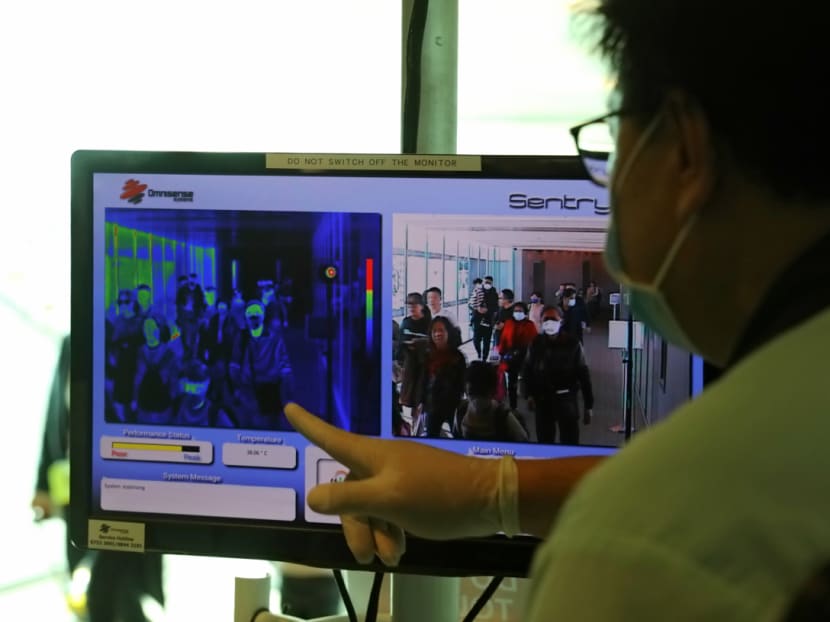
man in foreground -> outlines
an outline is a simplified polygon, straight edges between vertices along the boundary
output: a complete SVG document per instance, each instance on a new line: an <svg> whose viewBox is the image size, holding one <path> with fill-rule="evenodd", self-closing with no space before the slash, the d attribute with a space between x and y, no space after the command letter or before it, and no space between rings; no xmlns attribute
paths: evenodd
<svg viewBox="0 0 830 622"><path fill-rule="evenodd" d="M633 313L665 338L726 369L719 381L660 425L639 434L631 444L608 460L587 457L544 461L478 460L415 444L355 437L330 427L293 405L286 412L296 428L351 469L350 482L314 488L307 499L314 510L342 515L346 539L359 561L377 556L393 566L403 552L403 531L436 539L519 531L545 537L534 563L526 620L708 620L781 620L800 585L830 558L830 462L826 356L830 343L830 195L824 176L830 161L825 96L816 92L816 60L830 57L830 41L807 3L782 7L745 0L602 0L591 9L600 53L609 63L620 95L605 115L593 122L608 124L615 136L614 169L590 171L595 180L609 185L613 206L605 256L610 273L631 292ZM434 487L451 471L460 486ZM781 303L782 286L791 294Z"/></svg>

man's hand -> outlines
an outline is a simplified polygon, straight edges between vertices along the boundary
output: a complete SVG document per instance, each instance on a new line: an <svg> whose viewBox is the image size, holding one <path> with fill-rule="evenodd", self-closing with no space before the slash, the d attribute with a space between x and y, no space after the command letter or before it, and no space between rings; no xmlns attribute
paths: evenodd
<svg viewBox="0 0 830 622"><path fill-rule="evenodd" d="M516 491L515 465L511 481L502 461L464 456L412 441L375 439L346 432L332 426L295 404L287 404L285 413L294 428L350 471L344 482L320 484L308 493L307 502L315 512L340 515L347 543L359 563L370 563L376 554L386 565L396 566L405 549L404 530L420 537L440 540L493 534L504 529L502 516L517 511L515 495L499 497L506 480ZM504 504L510 497L514 505Z"/></svg>
<svg viewBox="0 0 830 622"><path fill-rule="evenodd" d="M592 418L592 409L587 409L587 407L584 411L583 418L583 424L588 426L591 422Z"/></svg>
<svg viewBox="0 0 830 622"><path fill-rule="evenodd" d="M36 492L31 504L33 510L35 515L35 521L38 521L50 518L54 516L54 509L51 497L48 492L40 490Z"/></svg>

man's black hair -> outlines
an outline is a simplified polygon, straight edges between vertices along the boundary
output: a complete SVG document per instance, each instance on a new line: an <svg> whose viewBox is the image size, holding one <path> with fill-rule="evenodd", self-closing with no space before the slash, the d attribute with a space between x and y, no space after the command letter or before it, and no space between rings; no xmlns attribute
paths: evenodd
<svg viewBox="0 0 830 622"><path fill-rule="evenodd" d="M509 289L503 289L501 292L504 299L511 301L513 301L515 297L513 290Z"/></svg>
<svg viewBox="0 0 830 622"><path fill-rule="evenodd" d="M555 312L558 319L562 320L562 312L558 306L554 305L545 305L542 311L541 316L544 320L546 314Z"/></svg>
<svg viewBox="0 0 830 622"><path fill-rule="evenodd" d="M429 288L424 292L424 296L425 298L428 293L433 292L437 293L441 298L442 296L442 291L439 287L434 286Z"/></svg>
<svg viewBox="0 0 830 622"><path fill-rule="evenodd" d="M483 282L482 278L478 277L473 280L473 285L482 284Z"/></svg>
<svg viewBox="0 0 830 622"><path fill-rule="evenodd" d="M670 92L680 91L701 107L714 134L717 148L729 155L744 173L784 198L823 199L830 197L830 187L824 178L830 166L830 124L825 122L827 106L821 67L830 56L830 38L827 34L827 21L816 12L818 5L801 0L785 5L754 0L601 0L589 3L581 13L596 30L592 34L597 51L607 61L620 90L622 110L646 122L652 119Z"/></svg>
<svg viewBox="0 0 830 622"><path fill-rule="evenodd" d="M513 306L514 313L516 311L517 307L519 307L526 313L527 313L528 309L526 304L522 301L516 301Z"/></svg>
<svg viewBox="0 0 830 622"><path fill-rule="evenodd" d="M465 374L465 382L467 386L468 395L472 397L491 397L496 393L497 387L497 372L495 366L483 361L475 360L470 362Z"/></svg>
<svg viewBox="0 0 830 622"><path fill-rule="evenodd" d="M576 290L571 287L567 287L563 292L563 298L570 298L576 295Z"/></svg>
<svg viewBox="0 0 830 622"><path fill-rule="evenodd" d="M149 285L145 283L140 283L136 288L136 292L141 291L150 291L150 289Z"/></svg>
<svg viewBox="0 0 830 622"><path fill-rule="evenodd" d="M493 282L493 280L494 280L492 276L485 276L484 279L486 281Z"/></svg>

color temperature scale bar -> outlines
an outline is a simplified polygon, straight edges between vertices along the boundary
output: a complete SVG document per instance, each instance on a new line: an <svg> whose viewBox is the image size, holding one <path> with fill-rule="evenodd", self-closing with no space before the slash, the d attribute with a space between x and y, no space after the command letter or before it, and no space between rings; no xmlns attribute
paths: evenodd
<svg viewBox="0 0 830 622"><path fill-rule="evenodd" d="M373 280L374 260L368 257L366 261L366 349L367 353L372 351L373 343L373 308L374 295Z"/></svg>

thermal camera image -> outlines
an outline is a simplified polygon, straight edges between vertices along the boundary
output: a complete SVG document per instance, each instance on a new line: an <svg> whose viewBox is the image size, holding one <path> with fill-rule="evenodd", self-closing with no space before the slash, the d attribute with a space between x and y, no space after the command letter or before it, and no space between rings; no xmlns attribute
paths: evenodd
<svg viewBox="0 0 830 622"><path fill-rule="evenodd" d="M380 366L378 277L381 251L381 215L334 212L280 212L114 208L106 210L104 263L105 421L118 423L279 430L291 429L282 411L286 402L297 401L344 430L379 435Z"/></svg>

